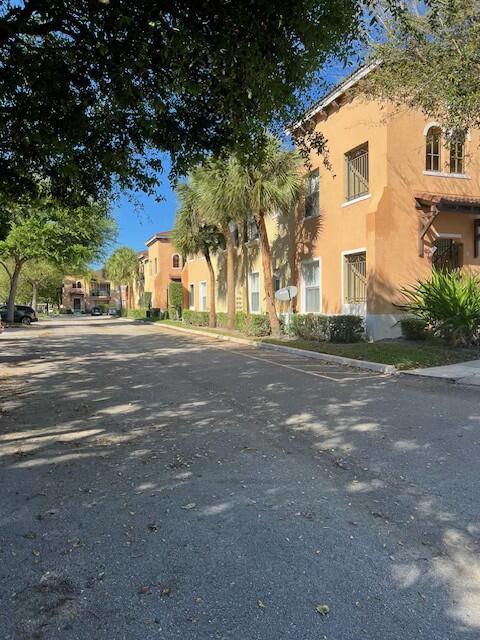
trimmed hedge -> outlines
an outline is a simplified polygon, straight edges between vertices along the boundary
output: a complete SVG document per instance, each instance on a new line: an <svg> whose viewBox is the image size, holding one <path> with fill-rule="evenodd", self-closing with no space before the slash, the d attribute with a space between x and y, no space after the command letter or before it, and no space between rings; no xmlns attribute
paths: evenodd
<svg viewBox="0 0 480 640"><path fill-rule="evenodd" d="M260 337L270 335L271 331L268 316L260 314L249 314L242 312L235 313L235 329L250 336ZM189 310L183 310L183 319L186 324L203 327L208 326L209 316L208 312L204 312ZM228 320L227 314L220 311L217 315L217 328L227 328Z"/></svg>
<svg viewBox="0 0 480 640"><path fill-rule="evenodd" d="M183 319L184 323L195 326L203 327L208 326L209 318L208 312L197 311L186 309L183 312Z"/></svg>
<svg viewBox="0 0 480 640"><path fill-rule="evenodd" d="M422 319L418 318L405 318L399 321L401 329L402 335L405 339L412 340L425 340L428 334L427 325L426 321Z"/></svg>
<svg viewBox="0 0 480 640"><path fill-rule="evenodd" d="M364 320L362 316L348 315L342 315L328 316L309 314L295 314L290 318L289 334L306 340L321 341L327 341L339 343L348 343L361 341L364 337Z"/></svg>

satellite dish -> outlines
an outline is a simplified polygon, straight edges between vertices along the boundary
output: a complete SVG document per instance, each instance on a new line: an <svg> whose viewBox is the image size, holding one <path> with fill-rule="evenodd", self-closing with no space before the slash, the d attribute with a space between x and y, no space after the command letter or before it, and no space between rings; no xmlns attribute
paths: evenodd
<svg viewBox="0 0 480 640"><path fill-rule="evenodd" d="M293 286L288 286L275 291L275 299L282 301L289 301L293 299L293 298L297 296L298 291L297 287Z"/></svg>

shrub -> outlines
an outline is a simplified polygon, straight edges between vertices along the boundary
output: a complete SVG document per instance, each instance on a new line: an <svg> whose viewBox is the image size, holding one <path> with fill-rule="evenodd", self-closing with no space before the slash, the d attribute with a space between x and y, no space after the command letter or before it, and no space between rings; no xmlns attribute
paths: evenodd
<svg viewBox="0 0 480 640"><path fill-rule="evenodd" d="M171 282L168 286L168 298L169 316L173 319L180 319L182 316L183 301L184 291L182 283L178 282Z"/></svg>
<svg viewBox="0 0 480 640"><path fill-rule="evenodd" d="M418 281L413 287L401 289L406 301L401 307L406 311L421 319L432 327L432 332L447 341L452 343L475 344L479 342L480 334L480 277L467 272L463 273L433 270L431 278L424 281Z"/></svg>
<svg viewBox="0 0 480 640"><path fill-rule="evenodd" d="M126 317L136 319L142 319L146 318L146 310L144 309L131 309L126 312Z"/></svg>
<svg viewBox="0 0 480 640"><path fill-rule="evenodd" d="M354 315L338 315L328 317L328 338L330 342L345 343L360 342L364 336L364 321L363 317Z"/></svg>
<svg viewBox="0 0 480 640"><path fill-rule="evenodd" d="M228 323L228 317L226 313L224 312L218 312L216 313L217 327L220 328L226 328Z"/></svg>
<svg viewBox="0 0 480 640"><path fill-rule="evenodd" d="M300 337L306 340L323 341L328 340L328 317L319 315L309 314L305 315L299 314L294 314L290 317L289 334L295 336Z"/></svg>
<svg viewBox="0 0 480 640"><path fill-rule="evenodd" d="M405 339L412 340L425 340L427 336L427 324L424 319L418 318L405 318L399 321L400 324L402 335Z"/></svg>
<svg viewBox="0 0 480 640"><path fill-rule="evenodd" d="M242 327L241 331L250 336L260 337L270 335L271 329L269 319L267 315L259 314L244 314L244 317L242 321Z"/></svg>
<svg viewBox="0 0 480 640"><path fill-rule="evenodd" d="M363 339L364 331L364 320L361 316L345 315L329 316L309 314L295 314L291 316L288 331L290 335L299 337L306 340L340 342L357 342Z"/></svg>
<svg viewBox="0 0 480 640"><path fill-rule="evenodd" d="M184 323L195 326L208 326L209 316L208 312L204 312L185 309L183 312L183 319Z"/></svg>

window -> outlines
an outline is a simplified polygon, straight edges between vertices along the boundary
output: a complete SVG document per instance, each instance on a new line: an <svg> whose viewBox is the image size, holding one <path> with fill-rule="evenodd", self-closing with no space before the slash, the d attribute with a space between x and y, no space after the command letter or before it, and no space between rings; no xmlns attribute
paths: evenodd
<svg viewBox="0 0 480 640"><path fill-rule="evenodd" d="M432 264L436 269L450 271L458 269L461 265L460 246L462 245L457 244L455 240L447 238L438 238L435 243L434 248L434 252L432 256Z"/></svg>
<svg viewBox="0 0 480 640"><path fill-rule="evenodd" d="M464 140L461 138L453 139L450 145L450 173L459 174L464 174Z"/></svg>
<svg viewBox="0 0 480 640"><path fill-rule="evenodd" d="M348 152L345 156L345 197L347 201L360 197L369 193L369 156L368 143Z"/></svg>
<svg viewBox="0 0 480 640"><path fill-rule="evenodd" d="M319 313L321 309L320 282L320 260L315 260L302 263L302 279L303 287L302 304L304 313Z"/></svg>
<svg viewBox="0 0 480 640"><path fill-rule="evenodd" d="M250 313L260 313L260 282L259 273L255 272L250 274L249 278L250 290Z"/></svg>
<svg viewBox="0 0 480 640"><path fill-rule="evenodd" d="M175 270L176 269L180 268L181 264L180 262L180 258L179 254L174 254L172 258L172 266Z"/></svg>
<svg viewBox="0 0 480 640"><path fill-rule="evenodd" d="M317 169L308 174L305 179L305 185L304 187L305 191L304 195L305 199L305 210L304 217L307 218L313 217L319 215L319 170Z"/></svg>
<svg viewBox="0 0 480 640"><path fill-rule="evenodd" d="M441 129L438 127L432 127L427 131L426 142L426 162L425 167L427 171L441 171L441 159L440 155L441 137Z"/></svg>
<svg viewBox="0 0 480 640"><path fill-rule="evenodd" d="M476 258L480 257L480 219L476 219L474 222L474 257Z"/></svg>
<svg viewBox="0 0 480 640"><path fill-rule="evenodd" d="M249 242L254 240L258 238L259 236L258 227L254 217L253 216L248 219L248 220L246 224L246 242Z"/></svg>
<svg viewBox="0 0 480 640"><path fill-rule="evenodd" d="M72 284L72 288L76 288L76 285L77 287L75 280Z"/></svg>
<svg viewBox="0 0 480 640"><path fill-rule="evenodd" d="M199 290L200 300L200 310L203 311L207 311L207 283L205 282L200 282Z"/></svg>
<svg viewBox="0 0 480 640"><path fill-rule="evenodd" d="M82 283L79 281L77 281L77 288L82 288Z"/></svg>
<svg viewBox="0 0 480 640"><path fill-rule="evenodd" d="M189 307L192 311L195 307L194 286L194 285L195 284L190 284L189 287Z"/></svg>
<svg viewBox="0 0 480 640"><path fill-rule="evenodd" d="M358 252L344 255L344 304L362 304L366 303L367 286L366 275L366 252Z"/></svg>
<svg viewBox="0 0 480 640"><path fill-rule="evenodd" d="M157 258L154 258L154 274L157 274Z"/></svg>

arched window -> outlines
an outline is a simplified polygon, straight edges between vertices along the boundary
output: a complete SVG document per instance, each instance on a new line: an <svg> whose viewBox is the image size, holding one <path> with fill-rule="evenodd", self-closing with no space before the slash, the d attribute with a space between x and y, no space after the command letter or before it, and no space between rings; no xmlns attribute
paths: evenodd
<svg viewBox="0 0 480 640"><path fill-rule="evenodd" d="M172 258L172 262L173 268L177 269L180 268L180 258L179 254L174 254Z"/></svg>
<svg viewBox="0 0 480 640"><path fill-rule="evenodd" d="M441 171L441 158L440 154L441 138L441 128L433 126L428 129L426 136L426 160L425 169L428 171Z"/></svg>
<svg viewBox="0 0 480 640"><path fill-rule="evenodd" d="M77 288L82 288L82 285L80 281L77 281Z"/></svg>

